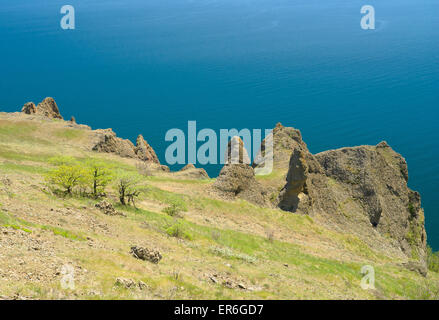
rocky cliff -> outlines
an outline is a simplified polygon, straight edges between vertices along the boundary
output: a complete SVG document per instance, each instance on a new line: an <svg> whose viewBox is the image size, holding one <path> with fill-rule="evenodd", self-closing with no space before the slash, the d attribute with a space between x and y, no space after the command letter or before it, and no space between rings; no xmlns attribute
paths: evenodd
<svg viewBox="0 0 439 320"><path fill-rule="evenodd" d="M351 232L369 240L388 239L396 248L400 249L410 258L420 262L425 268L426 246L426 234L424 226L424 216L419 193L412 190L407 186L408 178L408 170L406 160L384 141L375 146L363 146L330 150L314 155L310 153L299 131L293 128L287 128L278 123L272 132L274 168L284 174L266 187L275 192L274 203L283 210L321 217L324 222L346 232ZM260 154L259 162L252 165L256 168L262 164L272 155L264 153L264 142ZM284 185L278 194L274 186ZM284 162L289 157L288 165Z"/></svg>
<svg viewBox="0 0 439 320"><path fill-rule="evenodd" d="M29 102L23 105L22 112L26 114L31 114L40 115L48 118L55 119L60 119L62 120L63 118L60 113L59 109L54 99L50 97L46 97L42 102L40 102L37 107L33 102Z"/></svg>
<svg viewBox="0 0 439 320"><path fill-rule="evenodd" d="M285 211L309 215L317 218L332 228L357 235L372 245L390 243L392 247L400 250L411 259L425 266L426 248L426 234L424 226L424 215L419 194L408 187L408 170L406 160L391 148L385 141L375 146L360 146L326 151L315 155L311 154L299 130L278 123L271 133L261 145L260 151L253 164L249 166L249 158L241 138L233 137L230 141L225 155L226 163L215 182L207 189L223 198L231 200L241 198L262 207L277 207ZM149 165L146 171L151 171L150 165L162 171L170 171L166 167L161 165L155 152L143 137L139 134L135 146L131 141L120 138L110 129L90 130L91 149L98 152L111 153L122 157L136 159ZM39 104L28 103L23 106L22 113L53 119L63 119L56 103L52 98L46 98ZM173 175L180 178L209 179L206 171L189 165ZM254 173L268 162L273 160L273 172L267 179L259 179ZM273 140L273 149L266 148L267 139ZM81 126L71 121L69 126Z"/></svg>
<svg viewBox="0 0 439 320"><path fill-rule="evenodd" d="M226 149L228 153L237 155L238 162L225 164L218 179L209 179L204 170L189 164L179 172L168 172L166 168L154 162L155 157L141 136L134 144L118 137L111 129L98 130L70 121L54 120L49 115L36 113L37 106L30 104L25 108L28 113L0 113L0 258L0 295L1 299L259 299L439 299L439 274L432 267L427 275L423 262L426 241L420 195L407 187L408 173L406 161L385 143L328 151L317 154L310 153L299 130L278 125L272 133L274 169L270 175L260 176L258 170L268 158L268 148L261 151L259 162L249 166L240 139L234 138L236 145ZM72 157L86 169L92 159L112 163L119 173L137 176L140 193L135 205L120 205L118 180L111 181L97 200L79 187L71 196L59 195L48 182L47 173L58 169L50 158L60 156ZM361 285L364 265L375 269L375 288L364 289ZM75 289L64 290L61 285L67 266L75 272Z"/></svg>

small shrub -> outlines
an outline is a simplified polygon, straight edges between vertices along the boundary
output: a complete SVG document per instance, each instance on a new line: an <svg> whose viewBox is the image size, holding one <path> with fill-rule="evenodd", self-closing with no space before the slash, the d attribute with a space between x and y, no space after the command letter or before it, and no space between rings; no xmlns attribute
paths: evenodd
<svg viewBox="0 0 439 320"><path fill-rule="evenodd" d="M46 181L49 183L49 187L55 192L60 192L66 195L71 195L77 187L84 185L86 179L87 173L81 165L74 163L76 164L62 164L47 173L46 177Z"/></svg>
<svg viewBox="0 0 439 320"><path fill-rule="evenodd" d="M427 248L427 259L428 269L431 271L435 272L439 272L439 251L435 252L434 253L432 249L429 245Z"/></svg>
<svg viewBox="0 0 439 320"><path fill-rule="evenodd" d="M418 300L438 300L439 298L439 288L438 283L432 280L424 280L417 289L413 298L413 299Z"/></svg>
<svg viewBox="0 0 439 320"><path fill-rule="evenodd" d="M139 162L137 163L136 164L136 168L138 172L140 175L148 177L148 176L152 176L152 172L149 166L144 162Z"/></svg>
<svg viewBox="0 0 439 320"><path fill-rule="evenodd" d="M416 211L412 203L409 203L408 208L409 211L412 219L414 217L416 216Z"/></svg>
<svg viewBox="0 0 439 320"><path fill-rule="evenodd" d="M273 229L268 229L265 231L267 239L269 242L273 242L274 241L275 233Z"/></svg>
<svg viewBox="0 0 439 320"><path fill-rule="evenodd" d="M215 255L231 259L236 259L244 261L248 263L254 264L258 261L257 260L256 258L245 254L239 253L235 253L234 251L227 247L217 247L213 246L215 247L210 247L209 251Z"/></svg>
<svg viewBox="0 0 439 320"><path fill-rule="evenodd" d="M177 202L173 202L167 207L163 209L163 212L167 214L172 217L180 217L182 216L182 212L184 209L183 205L181 203Z"/></svg>
<svg viewBox="0 0 439 320"><path fill-rule="evenodd" d="M181 224L177 223L173 225L166 229L166 232L169 236L181 239L192 240L193 238L193 236L187 231L184 228Z"/></svg>
<svg viewBox="0 0 439 320"><path fill-rule="evenodd" d="M181 280L182 278L182 276L180 272L181 271L175 270L173 272L173 279L177 281Z"/></svg>
<svg viewBox="0 0 439 320"><path fill-rule="evenodd" d="M116 188L119 194L119 200L122 205L126 205L132 203L135 208L135 199L139 196L141 192L139 188L140 178L139 176L131 173L121 172L118 175Z"/></svg>
<svg viewBox="0 0 439 320"><path fill-rule="evenodd" d="M213 240L218 241L220 239L221 235L221 233L217 230L213 230L211 234Z"/></svg>
<svg viewBox="0 0 439 320"><path fill-rule="evenodd" d="M87 174L87 180L88 186L91 190L91 195L95 198L105 195L105 189L108 184L114 179L114 174L111 166L102 161L94 159L89 159L85 162Z"/></svg>

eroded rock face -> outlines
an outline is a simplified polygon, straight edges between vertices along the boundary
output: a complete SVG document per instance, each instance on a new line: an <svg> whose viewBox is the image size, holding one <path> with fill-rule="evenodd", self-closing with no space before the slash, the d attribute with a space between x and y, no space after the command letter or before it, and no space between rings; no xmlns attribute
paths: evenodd
<svg viewBox="0 0 439 320"><path fill-rule="evenodd" d="M308 167L305 155L305 151L300 148L296 148L293 152L290 159L290 168L287 175L286 179L287 183L281 192L279 196L280 199L279 206L281 209L289 211L296 212L299 207L299 204L303 202L307 192L306 188L306 184L308 176Z"/></svg>
<svg viewBox="0 0 439 320"><path fill-rule="evenodd" d="M213 188L226 196L231 198L238 197L262 206L267 206L266 194L262 187L256 180L253 168L246 164L226 164L222 169L216 181L213 185Z"/></svg>
<svg viewBox="0 0 439 320"><path fill-rule="evenodd" d="M212 187L215 192L228 199L240 198L259 205L264 206L268 205L266 194L267 194L260 184L256 181L254 169L249 165L250 161L248 154L244 146L244 142L239 137L235 136L229 141L227 150L224 158L226 162Z"/></svg>
<svg viewBox="0 0 439 320"><path fill-rule="evenodd" d="M38 104L37 109L37 114L40 114L52 119L63 119L63 118L60 113L59 109L54 99L50 97L48 97Z"/></svg>
<svg viewBox="0 0 439 320"><path fill-rule="evenodd" d="M399 242L402 248L409 256L425 258L426 238L424 223L424 216L419 193L411 190L407 187L408 175L407 165L403 157L390 148L387 143L383 142L375 146L363 146L326 151L315 156L323 168L327 176L335 180L336 184L343 187L352 199L361 205L372 227L383 235L387 235Z"/></svg>
<svg viewBox="0 0 439 320"><path fill-rule="evenodd" d="M146 142L142 135L139 135L137 139L136 144L135 152L139 159L143 161L152 162L159 164L160 163L156 154L152 147Z"/></svg>
<svg viewBox="0 0 439 320"><path fill-rule="evenodd" d="M271 134L262 141L260 150L257 155L252 165L255 168L263 167L266 162L272 159L274 168L288 169L292 151L298 147L306 149L306 145L303 141L300 131L291 127L285 127L279 122L272 131ZM271 139L273 147L269 148L267 144Z"/></svg>
<svg viewBox="0 0 439 320"><path fill-rule="evenodd" d="M225 163L228 164L250 164L250 159L248 155L248 153L241 138L237 136L233 136L235 137L232 137L228 144L228 145L225 156Z"/></svg>
<svg viewBox="0 0 439 320"><path fill-rule="evenodd" d="M37 110L35 104L33 102L29 102L25 104L24 105L21 111L22 112L26 114L36 114Z"/></svg>
<svg viewBox="0 0 439 320"><path fill-rule="evenodd" d="M176 173L177 176L192 179L198 179L200 180L205 179L209 179L209 177L205 169L201 168L197 168L192 164L187 164L187 165L183 167L180 171Z"/></svg>
<svg viewBox="0 0 439 320"><path fill-rule="evenodd" d="M46 97L42 102L40 102L37 107L33 102L29 102L24 105L22 109L22 112L26 114L33 114L40 115L46 117L50 119L63 119L63 118L60 113L59 109L54 99L50 97Z"/></svg>
<svg viewBox="0 0 439 320"><path fill-rule="evenodd" d="M118 155L122 157L133 158L137 158L135 151L135 147L131 141L119 138L116 135L111 129L99 129L94 131L96 135L97 141L92 150L94 151L108 153L113 153Z"/></svg>
<svg viewBox="0 0 439 320"><path fill-rule="evenodd" d="M117 137L116 133L111 129L99 129L93 131L94 135L92 146L93 144L92 150L94 151L106 153L112 153L127 158L139 159L139 160L153 164L160 165L160 163L156 154L152 147L145 141L142 135L139 135L135 146L130 140ZM162 169L166 171L166 168Z"/></svg>
<svg viewBox="0 0 439 320"><path fill-rule="evenodd" d="M319 216L324 221L340 230L358 235L364 239L376 237L376 233L388 239L403 251L409 258L413 258L425 265L426 245L426 235L424 225L424 216L419 193L411 190L407 187L408 175L407 164L403 157L394 151L385 141L375 146L363 146L326 151L315 155L310 153L299 132L292 128L286 128L278 124L273 131L274 147L274 167L281 171L284 164L283 159L286 153L290 152L286 182L278 196L277 206L283 210ZM253 166L259 166L255 162Z"/></svg>

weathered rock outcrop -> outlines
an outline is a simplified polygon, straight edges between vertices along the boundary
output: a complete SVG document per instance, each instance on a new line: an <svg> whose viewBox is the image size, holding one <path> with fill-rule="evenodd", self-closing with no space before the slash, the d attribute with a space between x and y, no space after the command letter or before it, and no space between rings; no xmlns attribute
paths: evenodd
<svg viewBox="0 0 439 320"><path fill-rule="evenodd" d="M122 157L133 158L137 158L135 151L135 147L131 141L126 139L122 139L117 137L115 132L111 129L99 129L94 131L96 135L97 141L92 150L94 151L108 153L113 153L118 155Z"/></svg>
<svg viewBox="0 0 439 320"><path fill-rule="evenodd" d="M229 142L225 157L227 162L224 166L212 187L217 192L227 198L233 198L238 197L262 206L267 206L268 204L266 191L262 187L256 180L254 169L249 165L250 161L242 140L238 137L233 137Z"/></svg>
<svg viewBox="0 0 439 320"><path fill-rule="evenodd" d="M228 143L228 144L226 152L224 159L226 164L250 164L250 159L248 155L248 153L241 138L235 136L234 135Z"/></svg>
<svg viewBox="0 0 439 320"><path fill-rule="evenodd" d="M373 228L377 230L380 234L385 235L397 240L404 252L411 257L424 259L426 252L426 234L424 226L424 216L419 193L411 190L407 187L408 175L407 164L403 157L397 153L384 141L376 146L363 146L326 151L315 156L323 168L326 175L345 190L353 201L357 202Z"/></svg>
<svg viewBox="0 0 439 320"><path fill-rule="evenodd" d="M37 110L35 104L32 102L28 102L24 104L22 110L20 111L26 114L36 114Z"/></svg>
<svg viewBox="0 0 439 320"><path fill-rule="evenodd" d="M292 128L286 129L278 125L274 131L274 166L278 168L283 166L282 153L286 152L280 146L282 140L290 149L290 157L286 182L279 194L277 205L283 210L308 214L323 217L326 222L335 225L338 229L357 234L364 238L371 237L377 232L384 238L389 238L409 257L424 262L426 251L426 235L424 225L424 215L420 200L420 194L407 188L408 174L407 165L403 157L391 149L385 141L375 146L361 146L327 151L314 155L310 153L298 132Z"/></svg>
<svg viewBox="0 0 439 320"><path fill-rule="evenodd" d="M138 135L136 146L129 140L117 137L115 132L111 129L99 129L93 131L94 136L92 150L98 152L113 153L125 158L139 159L139 160L160 166L160 162L154 150L145 140L142 135ZM162 170L169 169L164 167Z"/></svg>
<svg viewBox="0 0 439 320"><path fill-rule="evenodd" d="M198 179L200 180L205 179L209 179L209 177L205 169L201 168L197 168L192 164L187 164L187 165L183 167L180 171L176 173L176 176L182 177L190 179Z"/></svg>
<svg viewBox="0 0 439 320"><path fill-rule="evenodd" d="M222 195L228 198L233 198L238 197L262 206L267 206L266 192L264 191L262 187L256 180L253 168L246 164L226 164L222 169L217 179L213 185L213 188Z"/></svg>
<svg viewBox="0 0 439 320"><path fill-rule="evenodd" d="M158 164L160 163L158 158L155 152L151 146L145 140L142 135L139 135L136 142L135 154L137 155L140 160L149 162L153 162Z"/></svg>
<svg viewBox="0 0 439 320"><path fill-rule="evenodd" d="M47 97L35 107L35 105L33 102L29 102L24 105L22 109L22 112L26 114L34 114L43 116L52 119L63 119L63 118L60 113L59 109L54 99L53 98Z"/></svg>
<svg viewBox="0 0 439 320"><path fill-rule="evenodd" d="M254 160L252 165L255 169L263 167L268 162L273 162L273 169L288 169L289 165L289 162L292 150L298 147L306 147L306 144L302 141L302 136L300 131L291 127L285 127L280 123L278 123L269 135L262 141L260 150ZM272 148L267 147L269 142L272 143Z"/></svg>
<svg viewBox="0 0 439 320"><path fill-rule="evenodd" d="M142 260L151 262L155 264L158 264L162 258L161 254L158 250L154 249L150 249L145 247L137 246L132 246L131 249L130 253L136 258Z"/></svg>
<svg viewBox="0 0 439 320"><path fill-rule="evenodd" d="M129 140L117 137L116 133L111 129L99 129L93 131L94 135L92 151L107 153L112 153L127 158L139 159L144 162L160 165L160 163L156 154L152 147L145 141L142 135L138 135L136 146Z"/></svg>

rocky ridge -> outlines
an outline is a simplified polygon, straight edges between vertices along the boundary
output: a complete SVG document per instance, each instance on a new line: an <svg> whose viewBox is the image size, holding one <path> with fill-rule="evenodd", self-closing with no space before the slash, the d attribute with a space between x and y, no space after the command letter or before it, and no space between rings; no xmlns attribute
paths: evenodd
<svg viewBox="0 0 439 320"><path fill-rule="evenodd" d="M421 267L425 271L426 247L426 234L424 224L424 216L419 193L411 190L407 185L408 179L408 170L406 160L384 141L375 146L364 146L344 148L322 152L314 155L310 153L298 130L277 124L272 133L274 143L273 148L274 170L286 171L285 178L274 179L274 186L278 187L285 181L279 193L272 184L267 186L268 190L276 195L273 203L283 210L321 217L323 221L339 230L356 234L365 239L376 238L376 234L392 240L395 246L404 252L409 258L419 262ZM259 162L252 165L256 168L263 164L272 154L264 154L264 142L261 148ZM289 164L285 166L285 160L289 156Z"/></svg>
<svg viewBox="0 0 439 320"><path fill-rule="evenodd" d="M318 217L327 224L341 231L356 234L364 239L380 237L390 239L394 246L399 249L412 260L419 262L420 267L412 268L425 270L426 246L426 234L424 224L424 215L419 194L407 187L408 173L406 160L391 148L385 141L375 146L364 146L344 148L311 154L299 130L282 126L279 122L274 129L270 138L274 140L272 153L265 149L266 140L262 143L260 152L252 166L247 165L248 157L241 139L234 137L229 144L226 157L227 161L210 190L228 199L240 198L265 207L275 206L283 210ZM155 152L140 134L135 145L130 141L120 138L110 129L91 130L93 151L116 154L122 157L131 158L162 167ZM39 104L28 103L23 106L22 114L42 116L51 119L63 119L53 98L47 98ZM265 183L255 177L255 171L272 158L274 171L281 174ZM189 165L179 172L190 177L209 178L204 170ZM238 162L230 161L233 154L238 155ZM69 126L80 126L71 121Z"/></svg>

